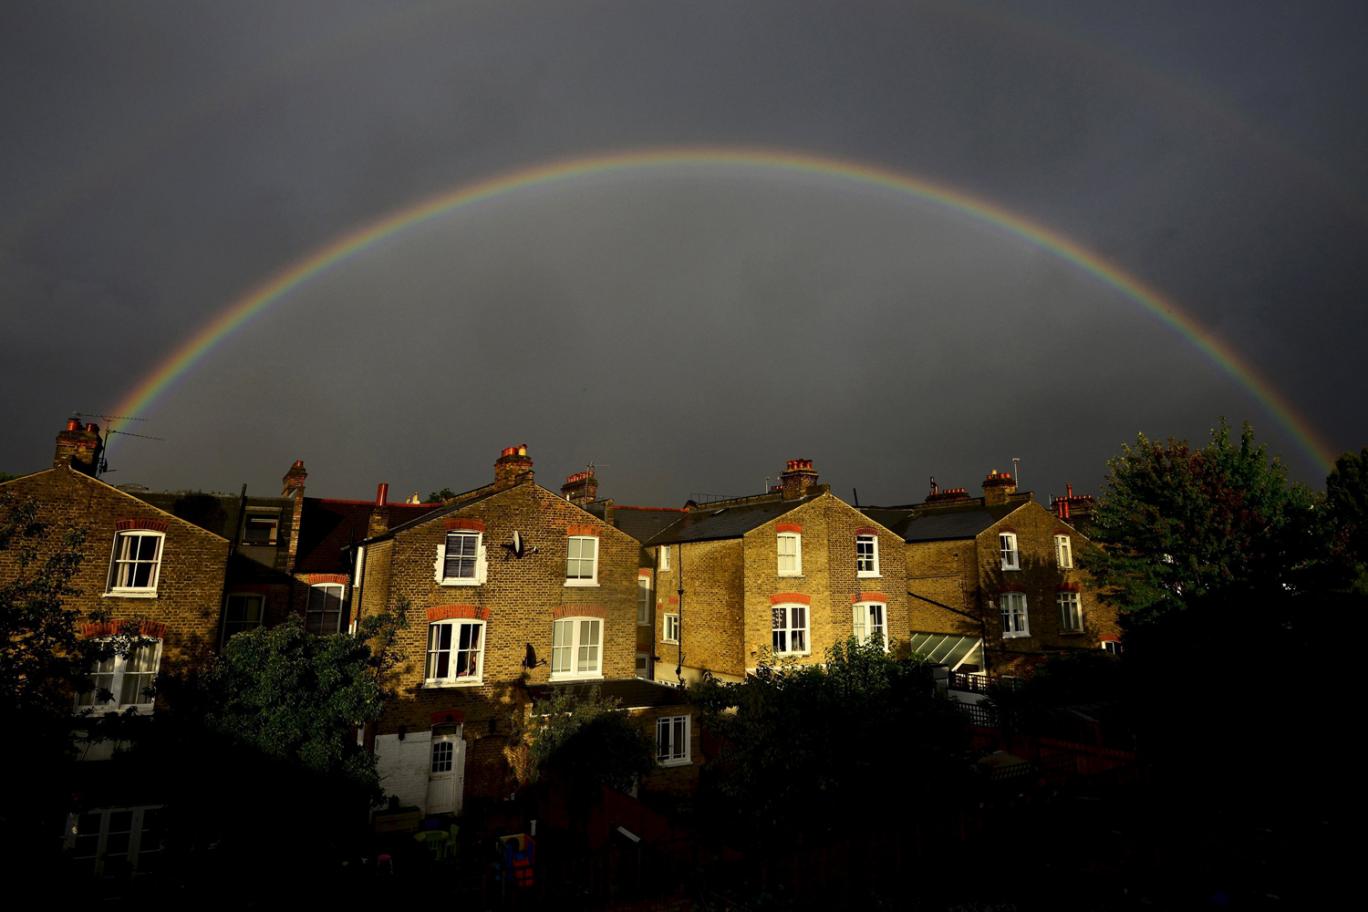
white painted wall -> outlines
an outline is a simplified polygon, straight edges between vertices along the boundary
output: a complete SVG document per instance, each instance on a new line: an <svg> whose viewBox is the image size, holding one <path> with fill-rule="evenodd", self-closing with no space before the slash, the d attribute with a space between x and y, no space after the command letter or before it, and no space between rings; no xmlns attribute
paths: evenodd
<svg viewBox="0 0 1368 912"><path fill-rule="evenodd" d="M402 741L397 734L379 735L375 738L375 750L381 787L387 796L392 795L397 796L401 806L425 807L431 757L431 731L419 731L407 733Z"/></svg>

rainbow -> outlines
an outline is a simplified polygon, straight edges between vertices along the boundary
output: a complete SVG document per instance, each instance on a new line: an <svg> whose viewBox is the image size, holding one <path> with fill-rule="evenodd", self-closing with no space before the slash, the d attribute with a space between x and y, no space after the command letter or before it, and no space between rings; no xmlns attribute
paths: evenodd
<svg viewBox="0 0 1368 912"><path fill-rule="evenodd" d="M860 185L888 189L929 202L1016 235L1057 256L1142 306L1186 339L1253 394L1288 432L1316 465L1328 472L1334 452L1265 377L1230 347L1161 293L1094 253L1050 229L996 205L953 188L870 163L772 149L724 146L699 146L637 150L566 159L518 169L455 187L354 229L288 265L227 306L131 389L115 409L115 415L135 417L143 413L199 360L255 317L318 275L357 254L406 231L465 207L501 196L592 175L668 168L681 165L731 165L832 178ZM117 432L127 421L116 418L110 427Z"/></svg>

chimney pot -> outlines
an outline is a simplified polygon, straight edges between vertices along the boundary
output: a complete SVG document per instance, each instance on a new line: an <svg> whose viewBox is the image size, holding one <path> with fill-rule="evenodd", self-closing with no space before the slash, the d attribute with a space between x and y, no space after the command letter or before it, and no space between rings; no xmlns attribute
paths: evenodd
<svg viewBox="0 0 1368 912"><path fill-rule="evenodd" d="M784 499L796 499L807 495L816 487L819 476L813 467L813 461L809 459L791 459L786 462L787 470L780 476L780 485Z"/></svg>
<svg viewBox="0 0 1368 912"><path fill-rule="evenodd" d="M388 483L382 483L378 483L375 504L378 506L383 506L387 503L388 487Z"/></svg>
<svg viewBox="0 0 1368 912"><path fill-rule="evenodd" d="M75 417L72 417L67 420L66 427L66 431L77 431L81 429L81 423L79 418Z"/></svg>

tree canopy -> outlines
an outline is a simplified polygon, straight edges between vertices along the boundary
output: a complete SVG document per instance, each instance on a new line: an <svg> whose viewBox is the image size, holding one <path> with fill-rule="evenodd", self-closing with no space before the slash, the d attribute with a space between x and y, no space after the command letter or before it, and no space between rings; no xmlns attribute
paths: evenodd
<svg viewBox="0 0 1368 912"><path fill-rule="evenodd" d="M908 802L923 802L923 809L964 794L959 788L968 773L966 721L947 701L936 699L929 665L889 655L878 641L862 646L851 640L829 649L824 665L762 665L742 683L724 684L708 678L691 689L691 696L704 710L705 725L718 736L723 748L705 770L715 803L714 812L733 838L750 838L758 846L775 846L806 837L822 839L880 826L895 819Z"/></svg>
<svg viewBox="0 0 1368 912"><path fill-rule="evenodd" d="M379 795L374 756L356 743L353 729L380 716L384 695L382 679L386 657L387 628L397 623L391 618L370 619L360 633L318 636L307 633L299 616L291 615L280 625L233 635L203 682L204 722L211 728L267 756L292 763L319 775L342 777ZM373 649L372 641L379 637L383 644Z"/></svg>
<svg viewBox="0 0 1368 912"><path fill-rule="evenodd" d="M1296 592L1299 573L1315 553L1314 496L1303 486L1288 483L1285 468L1254 440L1253 431L1246 424L1238 442L1232 441L1228 427L1222 421L1206 446L1198 450L1184 441L1151 442L1143 435L1109 462L1107 486L1093 519L1093 540L1104 547L1088 553L1083 563L1115 604L1136 622L1214 598L1254 593L1265 597Z"/></svg>

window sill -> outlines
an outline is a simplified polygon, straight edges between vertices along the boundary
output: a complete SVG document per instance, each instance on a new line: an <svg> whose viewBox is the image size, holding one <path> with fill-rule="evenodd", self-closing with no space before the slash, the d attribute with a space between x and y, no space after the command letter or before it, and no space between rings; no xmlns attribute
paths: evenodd
<svg viewBox="0 0 1368 912"><path fill-rule="evenodd" d="M666 768L679 767L691 765L692 761L687 758L678 758L680 759L662 760L657 760L657 765L662 768Z"/></svg>
<svg viewBox="0 0 1368 912"><path fill-rule="evenodd" d="M1058 632L1060 636L1071 637L1075 637L1083 635L1084 631L1080 630L1062 630Z"/></svg>
<svg viewBox="0 0 1368 912"><path fill-rule="evenodd" d="M652 622L648 620L647 621L637 620L637 626L647 628L649 628L653 626Z"/></svg>
<svg viewBox="0 0 1368 912"><path fill-rule="evenodd" d="M1003 633L1003 639L1022 639L1030 637L1030 632L1017 632L1015 633Z"/></svg>
<svg viewBox="0 0 1368 912"><path fill-rule="evenodd" d="M549 678L549 682L554 683L577 681L602 681L604 679L601 673L578 674L564 673L557 674L553 673Z"/></svg>
<svg viewBox="0 0 1368 912"><path fill-rule="evenodd" d="M680 641L676 640L664 639L662 637L661 643L668 645L678 645Z"/></svg>
<svg viewBox="0 0 1368 912"><path fill-rule="evenodd" d="M881 578L881 573L874 571L857 571L857 578L864 579L876 579Z"/></svg>
<svg viewBox="0 0 1368 912"><path fill-rule="evenodd" d="M802 573L785 573L781 572L776 574L778 578L787 579L799 579L804 578Z"/></svg>
<svg viewBox="0 0 1368 912"><path fill-rule="evenodd" d="M565 587L583 588L588 587L598 587L600 583L595 579L567 579L564 583Z"/></svg>
<svg viewBox="0 0 1368 912"><path fill-rule="evenodd" d="M811 655L811 650L799 652L778 652L772 653L773 657L778 658L797 658L806 657Z"/></svg>
<svg viewBox="0 0 1368 912"><path fill-rule="evenodd" d="M157 598L158 594L155 589L149 590L140 589L134 590L124 590L114 589L102 593L102 597L107 598Z"/></svg>
<svg viewBox="0 0 1368 912"><path fill-rule="evenodd" d="M435 680L426 680L421 684L421 689L425 690L448 689L454 689L468 687L477 687L483 685L482 678L478 678L472 679L468 678L457 681Z"/></svg>
<svg viewBox="0 0 1368 912"><path fill-rule="evenodd" d="M459 587L457 586L470 587L483 585L483 581L478 579L452 578L444 578L438 582L438 585L446 587Z"/></svg>
<svg viewBox="0 0 1368 912"><path fill-rule="evenodd" d="M1002 566L1001 569L1003 571L1019 571L1021 566L1017 565L1018 566Z"/></svg>

